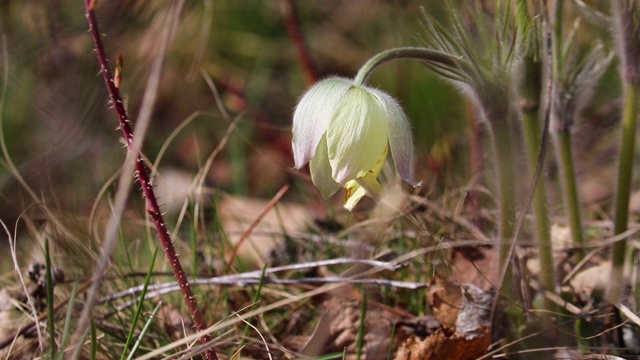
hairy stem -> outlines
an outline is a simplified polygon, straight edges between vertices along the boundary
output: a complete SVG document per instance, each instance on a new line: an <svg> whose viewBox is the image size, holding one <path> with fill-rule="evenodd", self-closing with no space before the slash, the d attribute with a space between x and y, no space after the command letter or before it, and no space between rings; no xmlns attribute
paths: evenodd
<svg viewBox="0 0 640 360"><path fill-rule="evenodd" d="M562 57L561 53L562 49L563 23L564 18L563 13L564 1L554 1L553 15L553 19L552 46L552 64L553 80L558 80L559 79L563 64L562 63Z"/></svg>
<svg viewBox="0 0 640 360"><path fill-rule="evenodd" d="M197 331L202 331L206 329L202 314L185 273L179 260L155 195L147 167L134 144L134 134L126 111L118 89L114 83L108 63L95 14L95 0L84 0L88 25L92 36L101 73L109 94L110 100L118 116L119 124L127 145L127 150L135 155L135 175L141 186L142 194L146 202L146 210L153 222L157 232L159 240L181 290L194 322ZM205 354L206 359L217 359L217 354L210 348ZM211 339L209 335L204 335L199 339L204 343L208 343Z"/></svg>
<svg viewBox="0 0 640 360"><path fill-rule="evenodd" d="M523 60L523 71L524 75L520 101L520 108L523 118L523 127L526 141L529 164L535 187L533 195L533 204L541 266L540 281L546 290L554 291L556 287L551 236L551 229L545 178L542 169L546 155L549 131L549 119L550 109L549 102L553 83L552 79L553 61L545 62L540 56L552 59L554 50L545 46L546 42L552 40L551 29L536 31L539 23L535 23L534 28L529 36L530 45ZM527 12L527 4L525 0L519 0L518 9L522 27L526 27L531 20ZM544 105L544 127L540 125L541 115L540 111L543 82L546 87L544 93L547 101ZM544 303L545 309L551 311L557 308L549 298L545 296ZM543 21L539 24L544 27L547 23L548 17L543 16ZM544 75L543 64L551 72ZM558 24L562 20L556 19L555 24ZM560 13L556 7L556 14ZM541 45L543 51L538 50Z"/></svg>
<svg viewBox="0 0 640 360"><path fill-rule="evenodd" d="M514 148L512 139L513 135L510 130L509 121L495 121L489 118L489 122L493 136L495 156L495 163L498 176L498 181L500 220L499 227L500 251L500 268L502 272L509 263L509 255L514 233L516 221L516 196L514 182L517 177L515 172L513 152ZM507 277L505 278L503 286L510 286L511 280L511 272L507 272Z"/></svg>
<svg viewBox="0 0 640 360"><path fill-rule="evenodd" d="M456 67L458 59L455 57L445 53L421 47L403 47L386 50L376 55L367 61L359 70L354 80L354 85L359 86L365 83L375 68L389 61L399 59L414 59L432 62L446 65Z"/></svg>
<svg viewBox="0 0 640 360"><path fill-rule="evenodd" d="M627 228L633 168L634 153L638 111L638 96L640 93L640 85L626 82L624 86L624 107L622 123L622 137L615 202L614 227L614 234L619 234L624 232ZM626 238L615 243L613 247L612 260L613 271L612 278L608 292L608 299L611 303L615 303L619 298L623 280L623 268L625 260L626 250Z"/></svg>
<svg viewBox="0 0 640 360"><path fill-rule="evenodd" d="M622 122L622 134L614 208L614 234L620 234L626 230L629 216L629 206L633 168L635 142L637 127L638 105L640 90L640 22L638 18L640 11L638 2L632 1L615 0L611 2L615 20L616 39L620 64L621 76L624 87L624 106ZM610 303L615 303L619 300L623 281L623 270L626 254L626 238L614 244L612 255L612 277L607 290L607 298Z"/></svg>
<svg viewBox="0 0 640 360"><path fill-rule="evenodd" d="M552 247L549 215L548 212L547 197L545 177L541 175L537 180L534 195L533 202L541 268L540 276L540 280L545 289L551 291L555 291L555 276ZM523 111L523 120L525 136L528 150L529 168L532 174L535 174L539 159L539 155L542 148L542 137L538 112L534 111ZM545 297L545 308L548 310L555 308L551 300Z"/></svg>
<svg viewBox="0 0 640 360"><path fill-rule="evenodd" d="M561 91L560 77L564 69L562 53L563 41L563 25L564 21L563 10L563 1L554 1L553 15L552 50L552 70L554 82L553 97L554 104L552 106L554 115L552 117L554 137L562 173L563 199L571 230L573 245L578 246L583 245L584 241L581 218L581 205L579 199L576 181L572 148L571 134L572 122L569 114L565 114L568 109L561 109L562 105L560 101L558 92ZM583 254L582 249L578 249L578 258L581 259Z"/></svg>
<svg viewBox="0 0 640 360"><path fill-rule="evenodd" d="M576 178L572 148L572 137L569 129L556 129L554 132L554 137L561 169L562 183L562 190L566 212L568 217L572 238L573 245L580 246L584 244L584 239L581 216L581 206L579 198L578 187L576 182ZM582 259L583 253L582 249L578 249L578 257Z"/></svg>
<svg viewBox="0 0 640 360"><path fill-rule="evenodd" d="M523 60L523 73L522 88L520 94L520 110L522 114L524 134L526 139L528 160L535 187L532 200L535 217L537 239L541 266L540 281L545 289L551 291L555 290L555 275L553 259L553 251L551 243L551 228L547 201L546 182L541 170L546 154L548 134L548 124L546 116L544 129L540 125L540 107L543 79L542 61L537 57L542 54L537 48L543 42L537 37L535 29L533 35L529 35L530 46ZM526 2L521 0L518 9L521 20L521 26L525 26L530 20L526 10ZM548 297L544 297L544 308L552 312L556 307ZM548 87L553 83L547 73L546 81ZM547 112L545 107L545 116Z"/></svg>

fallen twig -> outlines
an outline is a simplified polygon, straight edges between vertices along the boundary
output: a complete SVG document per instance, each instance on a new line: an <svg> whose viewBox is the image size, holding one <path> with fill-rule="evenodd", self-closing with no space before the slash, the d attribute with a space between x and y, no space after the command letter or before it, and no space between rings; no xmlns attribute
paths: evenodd
<svg viewBox="0 0 640 360"><path fill-rule="evenodd" d="M269 268L264 271L264 276L280 272L309 269L323 266L342 265L367 265L382 270L388 270L393 271L399 269L403 264L384 262L375 260L342 258L333 259ZM238 274L195 279L191 284L198 285L212 285L227 284L243 286L257 283L263 275L262 270ZM102 303L115 300L124 297L138 295L142 290L142 284L116 293L102 298L98 301ZM422 284L420 283L414 283L387 281L378 279L367 279L339 278L344 282L366 280L381 284L384 282L392 286L410 288L419 288L423 286L407 284ZM176 282L148 286L149 292L155 291L167 288L172 289L170 292L175 291ZM278 279L266 278L265 281L276 284L294 283L287 279ZM337 277L332 281L326 281L326 283L339 282ZM309 282L321 283L323 281L310 280Z"/></svg>

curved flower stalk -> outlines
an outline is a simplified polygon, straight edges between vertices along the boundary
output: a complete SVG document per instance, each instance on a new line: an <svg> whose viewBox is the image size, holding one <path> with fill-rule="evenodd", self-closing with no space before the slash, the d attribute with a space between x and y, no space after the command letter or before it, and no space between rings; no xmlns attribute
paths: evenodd
<svg viewBox="0 0 640 360"><path fill-rule="evenodd" d="M414 179L414 158L411 128L407 118L398 102L391 96L380 90L357 83L349 79L338 77L331 77L319 82L308 90L296 108L293 121L293 137L292 144L296 169L300 168L309 162L312 181L325 198L330 197L341 187L345 188L345 209L352 210L361 198L367 195L378 198L382 190L378 177L389 152L402 179L415 186L420 185Z"/></svg>

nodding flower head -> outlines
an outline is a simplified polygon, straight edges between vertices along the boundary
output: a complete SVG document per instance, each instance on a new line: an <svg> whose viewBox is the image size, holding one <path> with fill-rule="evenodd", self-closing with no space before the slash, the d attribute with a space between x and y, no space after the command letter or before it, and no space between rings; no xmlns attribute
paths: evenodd
<svg viewBox="0 0 640 360"><path fill-rule="evenodd" d="M344 207L350 211L365 194L378 198L382 188L377 178L390 150L397 172L407 182L415 186L420 185L414 181L413 167L414 159L412 135L410 125L399 103L391 96L377 89L362 85L358 85L346 78L332 77L317 83L306 92L296 108L293 120L293 151L296 168L300 168L309 162L312 181L326 199L343 186L346 190Z"/></svg>

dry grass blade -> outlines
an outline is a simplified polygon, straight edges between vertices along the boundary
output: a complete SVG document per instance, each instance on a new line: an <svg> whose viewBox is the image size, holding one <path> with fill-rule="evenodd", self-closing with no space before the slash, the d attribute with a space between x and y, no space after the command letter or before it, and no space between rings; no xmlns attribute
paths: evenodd
<svg viewBox="0 0 640 360"><path fill-rule="evenodd" d="M269 202L262 211L259 215L252 223L243 234L239 240L235 245L227 261L225 272L228 272L234 262L235 258L237 254L238 250L251 233L264 217L280 200L289 189L289 185L287 184L280 189Z"/></svg>
<svg viewBox="0 0 640 360"><path fill-rule="evenodd" d="M18 277L23 290L27 298L28 303L34 319L38 318L37 314L37 310L35 307L34 302L31 298L30 292L28 290L21 270L19 266L18 259L16 253L16 243L15 236L17 232L17 229L14 231L14 235L12 235L4 222L0 218L0 223L6 232L9 243L11 256L14 266L15 271ZM44 348L44 340L41 331L40 326L36 326L36 329L39 343L41 348ZM2 344L6 343L6 341L0 342L0 348L3 348Z"/></svg>
<svg viewBox="0 0 640 360"><path fill-rule="evenodd" d="M236 314L240 319L243 323L250 327L258 334L264 345L269 359L271 360L273 359L267 342L263 336L257 328L249 322L244 319L243 319L237 314Z"/></svg>
<svg viewBox="0 0 640 360"><path fill-rule="evenodd" d="M620 311L623 314L632 322L638 326L640 326L640 317L625 305L619 303L615 305Z"/></svg>

